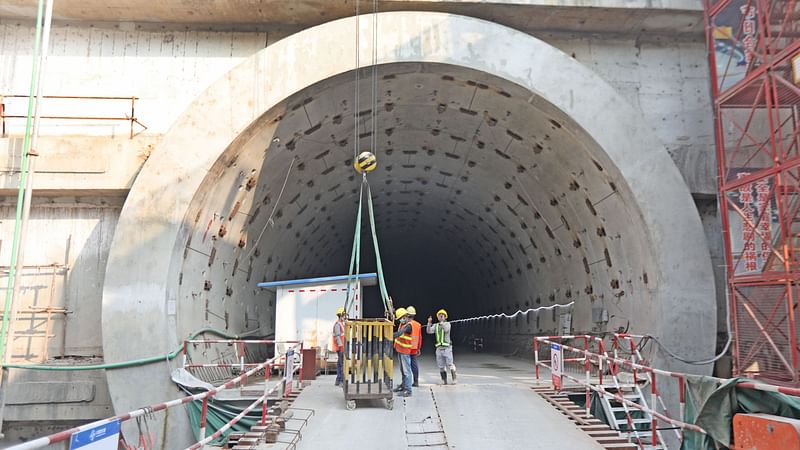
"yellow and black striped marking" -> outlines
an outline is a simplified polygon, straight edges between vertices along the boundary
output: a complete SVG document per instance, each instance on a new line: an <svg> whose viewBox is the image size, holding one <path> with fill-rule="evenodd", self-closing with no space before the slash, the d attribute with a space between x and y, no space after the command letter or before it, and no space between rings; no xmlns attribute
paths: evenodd
<svg viewBox="0 0 800 450"><path fill-rule="evenodd" d="M356 171L360 173L364 173L372 171L377 167L377 160L374 154L370 152L362 152L358 157L354 165Z"/></svg>

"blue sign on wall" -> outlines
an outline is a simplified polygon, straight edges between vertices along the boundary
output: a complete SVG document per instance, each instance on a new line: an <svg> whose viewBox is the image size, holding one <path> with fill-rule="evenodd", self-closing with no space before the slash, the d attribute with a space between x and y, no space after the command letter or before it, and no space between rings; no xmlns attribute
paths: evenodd
<svg viewBox="0 0 800 450"><path fill-rule="evenodd" d="M116 450L118 445L120 428L120 424L119 420L116 420L79 432L72 434L70 445L70 450L82 449L85 450Z"/></svg>

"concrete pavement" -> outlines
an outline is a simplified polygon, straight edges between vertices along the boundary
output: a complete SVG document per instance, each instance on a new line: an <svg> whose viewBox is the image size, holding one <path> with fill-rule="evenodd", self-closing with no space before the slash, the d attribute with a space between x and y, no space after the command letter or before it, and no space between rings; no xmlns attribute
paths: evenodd
<svg viewBox="0 0 800 450"><path fill-rule="evenodd" d="M406 399L397 397L393 411L386 410L382 401L359 402L356 410L347 412L342 392L333 385L334 376L321 376L308 387L294 404L298 407L315 409L315 414L302 432L303 436L297 449L342 448L352 446L389 449L425 448L434 449L562 449L566 450L602 448L530 389L534 382L532 364L522 360L487 354L476 354L457 351L458 385L441 386L437 368L432 355L420 359L420 387L414 389L414 395ZM401 379L397 370L396 380Z"/></svg>

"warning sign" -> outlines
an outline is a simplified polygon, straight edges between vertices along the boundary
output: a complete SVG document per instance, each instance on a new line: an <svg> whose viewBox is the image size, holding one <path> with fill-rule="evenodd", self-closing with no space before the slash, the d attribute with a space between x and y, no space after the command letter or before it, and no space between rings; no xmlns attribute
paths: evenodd
<svg viewBox="0 0 800 450"><path fill-rule="evenodd" d="M551 343L551 379L555 390L557 391L561 390L562 386L563 360L563 350L559 344Z"/></svg>

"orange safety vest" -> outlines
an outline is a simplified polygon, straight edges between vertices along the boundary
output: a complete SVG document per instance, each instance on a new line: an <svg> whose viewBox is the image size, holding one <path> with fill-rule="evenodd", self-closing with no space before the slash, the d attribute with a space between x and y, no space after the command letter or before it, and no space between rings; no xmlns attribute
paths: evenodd
<svg viewBox="0 0 800 450"><path fill-rule="evenodd" d="M337 327L341 327L341 339L344 344L344 324L339 320L337 320L334 325L334 332L332 336L332 348L334 352L344 351L344 346L340 347L337 342L336 335Z"/></svg>
<svg viewBox="0 0 800 450"><path fill-rule="evenodd" d="M420 324L417 322L415 327L415 321L410 321L408 324L410 324L412 329L411 334L404 334L395 339L394 343L394 347L397 352L404 354L415 354L418 348L418 337L421 331ZM407 325L407 324L399 324L398 329L399 330Z"/></svg>
<svg viewBox="0 0 800 450"><path fill-rule="evenodd" d="M422 325L417 321L412 319L410 322L412 326L412 333L416 338L417 345L416 349L418 353L422 346Z"/></svg>

